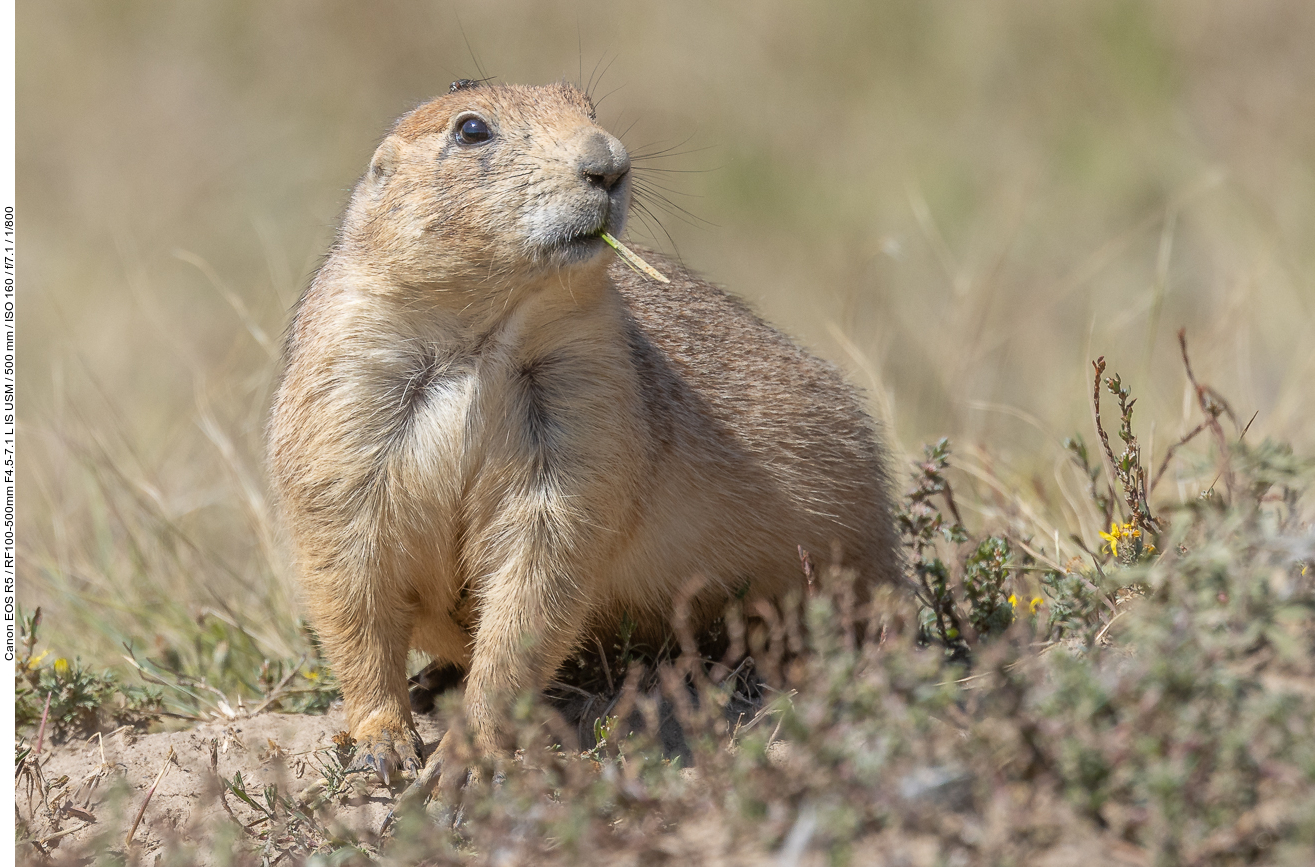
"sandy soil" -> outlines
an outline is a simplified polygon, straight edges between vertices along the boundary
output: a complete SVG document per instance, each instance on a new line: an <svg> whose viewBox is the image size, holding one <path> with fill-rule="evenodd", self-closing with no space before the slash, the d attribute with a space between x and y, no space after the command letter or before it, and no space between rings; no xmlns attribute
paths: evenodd
<svg viewBox="0 0 1315 867"><path fill-rule="evenodd" d="M28 824L28 834L54 855L98 841L120 851L142 805L146 805L131 841L136 855L148 863L167 838L209 839L206 828L230 811L241 822L260 830L261 814L230 793L221 799L217 776L232 782L239 772L251 797L262 802L265 785L278 783L280 791L312 799L330 769L337 767L335 736L346 728L341 709L320 716L271 714L205 723L187 730L142 734L127 729L43 749L35 768L29 760L16 782L18 819ZM395 780L392 790L354 774L349 794L335 799L335 820L353 831L378 831L401 787ZM431 749L444 731L439 719L419 715L415 722L426 745ZM20 847L20 857L37 854L29 843Z"/></svg>

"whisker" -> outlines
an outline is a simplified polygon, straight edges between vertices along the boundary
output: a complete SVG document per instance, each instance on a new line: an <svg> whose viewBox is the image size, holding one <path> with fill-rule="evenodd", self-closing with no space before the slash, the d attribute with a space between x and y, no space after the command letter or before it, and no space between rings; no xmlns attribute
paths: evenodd
<svg viewBox="0 0 1315 867"><path fill-rule="evenodd" d="M634 206L639 215L641 220L649 230L654 241L657 241L656 236L652 235L652 228L648 221L649 217L653 220L666 238L670 248L682 265L684 264L676 248L675 242L673 238L659 219L642 203L635 203Z"/></svg>
<svg viewBox="0 0 1315 867"><path fill-rule="evenodd" d="M619 53L614 55L612 59L607 64L597 76L597 82L594 81L594 77L591 73L590 83L586 93L592 101L592 95L595 84L600 84L613 64L619 57ZM597 64L594 69L597 71Z"/></svg>
<svg viewBox="0 0 1315 867"><path fill-rule="evenodd" d="M643 237L648 241L657 245L658 242L656 234L653 229L653 226L648 215L642 212L642 210L637 210L636 216L639 221L644 227Z"/></svg>
<svg viewBox="0 0 1315 867"><path fill-rule="evenodd" d="M599 57L594 66L587 84L584 89L587 96L591 99L594 85L594 80L600 66L605 58L605 54Z"/></svg>
<svg viewBox="0 0 1315 867"><path fill-rule="evenodd" d="M632 166L632 171L647 172L674 173L695 173L699 174L706 173L722 168L721 166L705 169L685 169L667 168L652 166Z"/></svg>
<svg viewBox="0 0 1315 867"><path fill-rule="evenodd" d="M668 194L694 198L702 198L702 196L684 191L675 189L656 183L650 179L640 178L636 178L634 181L635 186L641 189L652 192L659 190Z"/></svg>
<svg viewBox="0 0 1315 867"><path fill-rule="evenodd" d="M696 215L662 195L649 190L640 189L636 200L648 200L665 212L693 226L700 227L712 227L716 226L709 221ZM643 201L646 206L648 201Z"/></svg>
<svg viewBox="0 0 1315 867"><path fill-rule="evenodd" d="M711 145L704 146L683 151L677 150L687 145L694 137L693 133L679 142L665 148L659 147L663 142L656 142L643 147L658 147L658 150L645 151L641 148L631 155L632 162L637 159L642 160L677 157L712 149Z"/></svg>
<svg viewBox="0 0 1315 867"><path fill-rule="evenodd" d="M594 101L595 110L609 97L625 87L627 83L622 83L605 95Z"/></svg>

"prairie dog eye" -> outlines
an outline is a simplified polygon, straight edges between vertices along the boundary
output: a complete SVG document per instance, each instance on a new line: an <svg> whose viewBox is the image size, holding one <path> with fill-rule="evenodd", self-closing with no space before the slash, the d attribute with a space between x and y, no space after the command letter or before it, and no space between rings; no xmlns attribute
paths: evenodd
<svg viewBox="0 0 1315 867"><path fill-rule="evenodd" d="M492 134L486 122L478 116L469 116L458 122L456 137L462 144L480 144L489 141Z"/></svg>

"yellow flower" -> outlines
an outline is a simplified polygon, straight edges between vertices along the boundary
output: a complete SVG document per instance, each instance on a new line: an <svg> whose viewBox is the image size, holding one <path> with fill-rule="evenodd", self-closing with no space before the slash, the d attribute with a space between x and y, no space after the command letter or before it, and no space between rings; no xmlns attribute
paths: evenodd
<svg viewBox="0 0 1315 867"><path fill-rule="evenodd" d="M1010 594L1007 600L1011 607L1017 608L1017 598L1015 594Z"/></svg>
<svg viewBox="0 0 1315 867"><path fill-rule="evenodd" d="M38 668L40 664L49 653L49 649L42 651L42 652L28 661L27 666L29 670L34 670Z"/></svg>
<svg viewBox="0 0 1315 867"><path fill-rule="evenodd" d="M1035 615L1037 611L1044 603L1044 599L1038 596L1032 598L1029 605L1030 611L1031 614Z"/></svg>
<svg viewBox="0 0 1315 867"><path fill-rule="evenodd" d="M1106 540L1113 554L1117 557L1117 543L1120 536L1119 527L1117 523L1112 523L1109 534L1102 531L1098 533L1102 539Z"/></svg>
<svg viewBox="0 0 1315 867"><path fill-rule="evenodd" d="M1118 542L1126 540L1130 540L1141 536L1140 530L1131 524L1121 524L1116 521L1111 524L1109 533L1102 532L1098 533L1108 544L1112 555L1118 558Z"/></svg>
<svg viewBox="0 0 1315 867"><path fill-rule="evenodd" d="M66 658L60 657L55 660L53 664L53 669L56 675L63 677L67 675L69 671L69 663Z"/></svg>

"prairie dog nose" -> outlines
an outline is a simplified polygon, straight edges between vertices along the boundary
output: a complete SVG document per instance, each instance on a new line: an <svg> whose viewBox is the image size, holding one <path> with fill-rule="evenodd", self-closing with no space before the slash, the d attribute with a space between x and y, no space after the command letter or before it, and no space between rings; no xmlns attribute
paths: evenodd
<svg viewBox="0 0 1315 867"><path fill-rule="evenodd" d="M630 168L630 158L623 144L615 137L600 130L591 130L582 138L578 163L580 173L590 184L610 192L628 172Z"/></svg>

